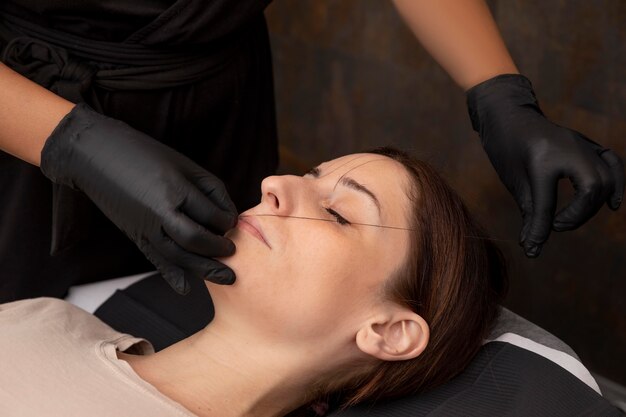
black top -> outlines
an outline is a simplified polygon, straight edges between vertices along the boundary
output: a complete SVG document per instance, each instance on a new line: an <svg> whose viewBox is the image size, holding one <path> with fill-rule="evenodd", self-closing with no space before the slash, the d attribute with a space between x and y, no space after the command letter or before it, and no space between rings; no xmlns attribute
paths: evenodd
<svg viewBox="0 0 626 417"><path fill-rule="evenodd" d="M182 45L210 42L240 29L254 17L261 13L272 0L64 0L2 0L4 10L9 9L10 13L46 27L90 39L104 41L134 43L149 45L169 44Z"/></svg>
<svg viewBox="0 0 626 417"><path fill-rule="evenodd" d="M90 39L98 40L120 42L142 27L148 24L174 3L176 0L108 0L104 1L94 0L68 0L63 2L46 0L13 0L17 10L23 9L17 12L23 16L27 13L37 15L46 27L81 36L87 35Z"/></svg>

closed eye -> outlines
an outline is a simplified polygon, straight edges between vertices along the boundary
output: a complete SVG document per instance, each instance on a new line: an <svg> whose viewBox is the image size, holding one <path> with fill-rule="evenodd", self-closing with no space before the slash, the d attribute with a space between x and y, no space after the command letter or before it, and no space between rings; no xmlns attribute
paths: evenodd
<svg viewBox="0 0 626 417"><path fill-rule="evenodd" d="M334 210L330 208L326 207L325 206L325 210L331 215L336 218L338 224L339 223L341 225L350 225L351 223L338 213Z"/></svg>

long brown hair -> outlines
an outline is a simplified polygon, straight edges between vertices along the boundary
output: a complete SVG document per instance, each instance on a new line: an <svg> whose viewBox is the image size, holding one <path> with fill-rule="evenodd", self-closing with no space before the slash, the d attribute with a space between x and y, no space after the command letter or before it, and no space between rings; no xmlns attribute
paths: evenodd
<svg viewBox="0 0 626 417"><path fill-rule="evenodd" d="M481 347L483 339L487 337L498 310L498 304L505 295L508 282L503 258L500 251L475 222L460 198L437 172L427 164L393 148L385 147L367 152L386 156L402 164L411 178L411 188L407 193L411 201L411 242L405 264L388 280L385 290L388 299L408 307L426 320L430 328L430 340L422 354L412 360L392 362L381 361L365 366L353 366L341 375L341 396L344 407L359 403L400 397L429 390L450 380L464 369Z"/></svg>

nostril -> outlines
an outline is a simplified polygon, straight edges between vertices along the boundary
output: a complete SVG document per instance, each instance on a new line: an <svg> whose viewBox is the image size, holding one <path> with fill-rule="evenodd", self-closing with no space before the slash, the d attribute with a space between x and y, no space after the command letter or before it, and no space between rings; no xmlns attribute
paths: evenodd
<svg viewBox="0 0 626 417"><path fill-rule="evenodd" d="M280 204L278 199L276 195L270 192L267 193L267 194L270 200L271 205L277 209L279 208Z"/></svg>

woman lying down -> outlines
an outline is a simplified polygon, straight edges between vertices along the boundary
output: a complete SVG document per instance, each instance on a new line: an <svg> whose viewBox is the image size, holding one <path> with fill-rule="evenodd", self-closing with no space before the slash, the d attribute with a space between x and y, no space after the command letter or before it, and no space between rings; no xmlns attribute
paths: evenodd
<svg viewBox="0 0 626 417"><path fill-rule="evenodd" d="M482 234L455 193L432 168L397 151L385 148L369 153L348 155L322 164L303 176L273 176L263 180L261 204L242 214L238 226L227 234L238 247L234 256L221 260L235 271L238 280L231 287L207 283L216 311L214 320L205 329L155 354L147 341L114 331L95 317L63 301L47 298L17 301L0 306L0 352L3 356L0 374L0 407L2 416L269 416L302 415L312 407L321 413L320 400L339 393L344 405L403 396L432 388L450 380L468 364L489 332L505 283L500 253Z"/></svg>

